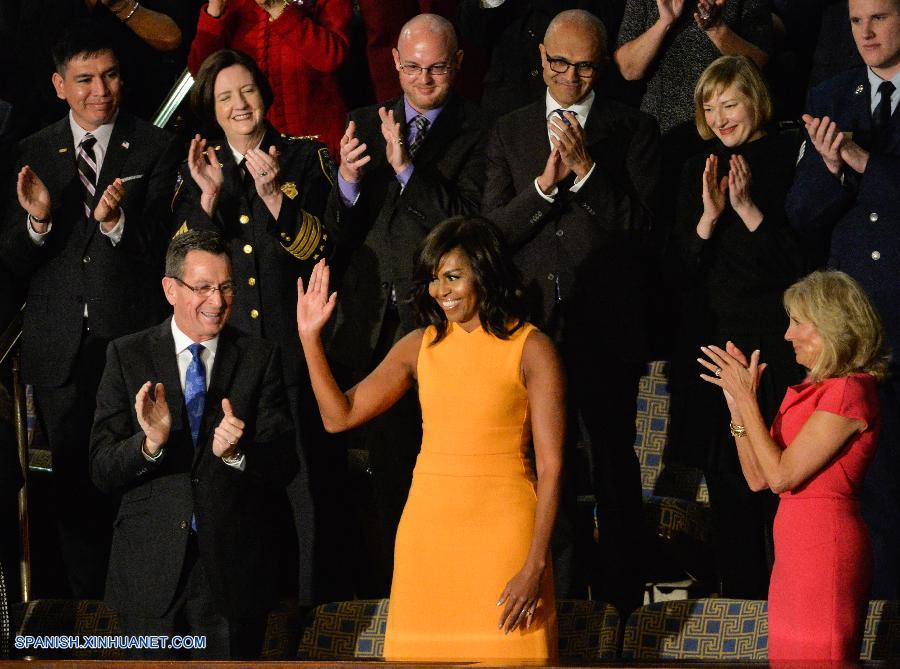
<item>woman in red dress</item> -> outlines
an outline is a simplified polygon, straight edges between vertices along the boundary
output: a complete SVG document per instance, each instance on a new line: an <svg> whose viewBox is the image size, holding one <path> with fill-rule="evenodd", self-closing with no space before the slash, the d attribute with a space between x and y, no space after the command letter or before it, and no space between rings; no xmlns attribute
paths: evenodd
<svg viewBox="0 0 900 669"><path fill-rule="evenodd" d="M729 341L723 349L716 346L700 347L708 359L697 359L711 373L700 377L722 388L731 414L731 428L746 481L753 490L769 489L781 497L774 528L775 558L768 598L770 660L858 660L871 578L872 556L868 531L859 512L858 494L877 443L880 413L875 384L885 374L887 358L882 348L883 334L880 320L858 283L840 271L815 272L788 288L783 299L791 321L784 337L792 343L798 363L809 371L805 382L789 388L770 431L766 428L756 398L757 383L766 365L759 362L759 350L747 357Z"/></svg>

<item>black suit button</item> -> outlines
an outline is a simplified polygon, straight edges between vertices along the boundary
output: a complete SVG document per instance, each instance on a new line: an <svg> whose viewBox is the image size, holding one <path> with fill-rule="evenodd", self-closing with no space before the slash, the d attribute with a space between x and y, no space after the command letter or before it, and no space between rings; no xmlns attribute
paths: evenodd
<svg viewBox="0 0 900 669"><path fill-rule="evenodd" d="M557 278L556 277L554 273L550 273L546 276L549 281L553 281Z"/></svg>
<svg viewBox="0 0 900 669"><path fill-rule="evenodd" d="M85 255L82 259L83 264L87 264L91 263L92 259L89 255Z"/></svg>
<svg viewBox="0 0 900 669"><path fill-rule="evenodd" d="M564 230L560 229L555 232L557 237L561 237L565 234Z"/></svg>
<svg viewBox="0 0 900 669"><path fill-rule="evenodd" d="M180 529L185 530L183 529L187 529L188 525L188 522L186 521L181 521L180 525Z"/></svg>

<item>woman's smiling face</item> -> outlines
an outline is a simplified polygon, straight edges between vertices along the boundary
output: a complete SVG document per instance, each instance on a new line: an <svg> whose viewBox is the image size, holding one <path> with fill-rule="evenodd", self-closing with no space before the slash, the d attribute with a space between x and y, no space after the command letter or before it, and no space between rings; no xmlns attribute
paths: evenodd
<svg viewBox="0 0 900 669"><path fill-rule="evenodd" d="M448 321L457 323L467 331L471 331L481 325L479 314L480 303L476 279L467 255L459 248L455 248L444 255L439 262L437 270L429 285L429 293L444 312Z"/></svg>
<svg viewBox="0 0 900 669"><path fill-rule="evenodd" d="M726 88L716 92L703 104L704 114L707 125L725 146L735 147L758 138L762 133L755 123L755 115L746 96L739 92L733 83Z"/></svg>

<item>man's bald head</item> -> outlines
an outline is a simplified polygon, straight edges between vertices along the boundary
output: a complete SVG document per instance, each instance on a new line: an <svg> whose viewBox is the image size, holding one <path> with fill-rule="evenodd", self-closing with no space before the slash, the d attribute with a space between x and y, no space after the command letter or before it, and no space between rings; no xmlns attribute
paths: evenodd
<svg viewBox="0 0 900 669"><path fill-rule="evenodd" d="M429 34L431 39L442 39L449 53L455 53L458 48L457 37L453 25L445 18L435 14L420 14L407 21L401 29L398 40L398 50L405 40L409 41L424 33Z"/></svg>
<svg viewBox="0 0 900 669"><path fill-rule="evenodd" d="M457 38L452 24L444 18L434 14L420 14L409 20L401 30L397 46L392 52L402 88L407 101L417 112L421 113L442 107L448 99L464 54L458 48Z"/></svg>
<svg viewBox="0 0 900 669"><path fill-rule="evenodd" d="M573 30L580 34L593 40L598 48L598 57L604 57L607 53L607 36L605 26L599 18L588 11L577 9L562 11L552 19L545 33L544 43L551 42L560 30L564 31Z"/></svg>

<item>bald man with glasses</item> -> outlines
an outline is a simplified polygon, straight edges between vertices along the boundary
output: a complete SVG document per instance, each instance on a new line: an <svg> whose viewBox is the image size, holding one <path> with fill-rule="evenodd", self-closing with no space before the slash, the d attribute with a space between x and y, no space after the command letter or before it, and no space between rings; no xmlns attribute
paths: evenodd
<svg viewBox="0 0 900 669"><path fill-rule="evenodd" d="M486 132L478 109L452 92L463 58L453 27L445 18L432 14L420 14L402 27L393 57L403 95L380 104L352 111L341 145L338 184L332 193L325 222L337 249L333 266L338 277L339 298L333 333L327 345L334 369L343 371L338 380L348 388L371 371L398 339L416 327L406 299L412 288L413 259L417 247L431 229L449 216L475 214L479 210L483 185ZM413 393L364 429L365 433L350 436L368 451L379 520L379 546L367 561L376 574L357 594L387 597L392 567L392 541L408 491L421 437L421 418L416 397Z"/></svg>
<svg viewBox="0 0 900 669"><path fill-rule="evenodd" d="M592 483L597 505L601 563L589 565L599 576L594 596L614 604L624 615L642 602L643 576L639 568L642 515L640 468L634 451L636 394L646 358L643 284L647 237L651 231L659 167L658 129L652 117L605 98L593 87L607 58L605 28L598 18L584 10L567 10L552 19L539 50L546 93L542 99L498 119L487 148L487 171L483 212L503 230L525 282L532 321L555 340L568 366L570 416L568 469L579 464L574 447L583 428L591 449ZM565 564L557 563L558 596L578 596ZM575 491L568 487L570 507Z"/></svg>

